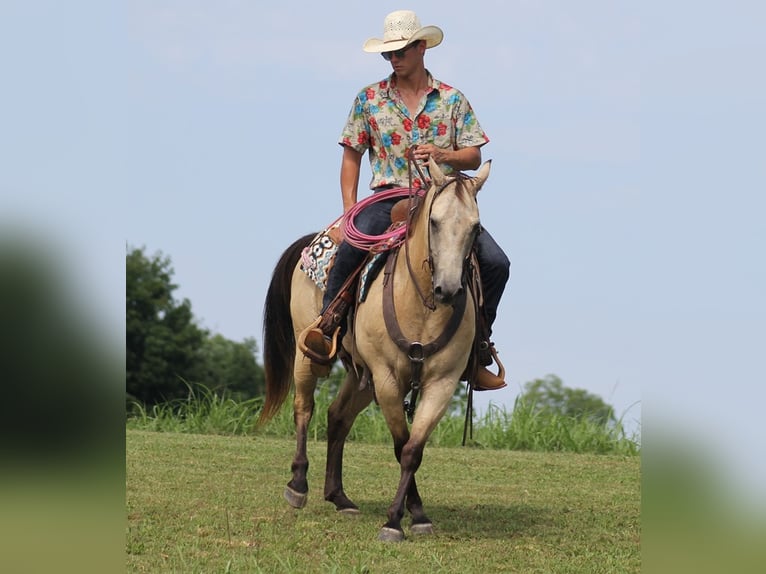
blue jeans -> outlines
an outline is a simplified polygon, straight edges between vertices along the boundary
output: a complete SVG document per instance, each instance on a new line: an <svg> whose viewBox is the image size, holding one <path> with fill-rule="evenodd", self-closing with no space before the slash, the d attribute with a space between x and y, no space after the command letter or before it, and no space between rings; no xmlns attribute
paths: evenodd
<svg viewBox="0 0 766 574"><path fill-rule="evenodd" d="M368 252L352 246L344 240L338 248L333 265L328 276L327 285L323 298L323 309L326 309L329 304L337 295L348 276L362 263ZM391 211L398 198L393 198L371 204L361 211L354 220L354 224L359 232L369 235L382 235L391 224Z"/></svg>
<svg viewBox="0 0 766 574"><path fill-rule="evenodd" d="M496 318L498 306L510 275L510 262L507 256L487 230L483 227L476 240L477 254L479 266L479 272L482 284L484 297L484 307L488 322L488 327L491 334L493 324Z"/></svg>
<svg viewBox="0 0 766 574"><path fill-rule="evenodd" d="M497 309L510 274L510 260L486 229L482 229L476 240L479 269L484 295L484 306L490 333L497 314ZM335 261L328 276L327 287L323 297L323 310L336 297L346 279L362 263L368 251L357 249L344 241L339 247L335 257ZM370 235L379 235L384 233L391 224L390 216L391 210L397 198L371 204L359 213L354 221L356 228L362 233Z"/></svg>

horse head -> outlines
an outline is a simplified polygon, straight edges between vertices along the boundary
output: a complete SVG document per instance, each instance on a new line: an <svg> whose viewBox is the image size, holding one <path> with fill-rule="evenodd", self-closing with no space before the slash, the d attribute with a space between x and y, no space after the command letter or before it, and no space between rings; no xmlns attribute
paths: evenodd
<svg viewBox="0 0 766 574"><path fill-rule="evenodd" d="M473 244L481 228L476 196L488 177L490 171L491 161L485 162L475 177L469 177L461 173L454 175L445 175L431 157L428 168L432 178L432 184L428 194L431 200L425 202L428 207L423 216L428 216L428 234L429 256L431 262L434 302L451 305L455 298L462 295L464 290L463 274L465 262L470 255Z"/></svg>

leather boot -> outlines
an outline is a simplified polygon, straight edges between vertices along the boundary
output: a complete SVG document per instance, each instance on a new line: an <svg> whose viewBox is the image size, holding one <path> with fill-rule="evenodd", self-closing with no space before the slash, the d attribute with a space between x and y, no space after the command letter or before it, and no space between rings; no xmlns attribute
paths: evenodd
<svg viewBox="0 0 766 574"><path fill-rule="evenodd" d="M504 369L501 363L497 360L499 371L497 375L494 374L485 367L491 365L496 354L494 348L494 344L488 341L481 341L478 357L480 366L479 366L474 386L475 391L499 390L508 386L504 380Z"/></svg>
<svg viewBox="0 0 766 574"><path fill-rule="evenodd" d="M507 385L505 381L497 375L494 374L485 367L479 367L476 378L474 389L476 391L498 390L506 387Z"/></svg>
<svg viewBox="0 0 766 574"><path fill-rule="evenodd" d="M305 356L311 360L311 372L318 377L324 377L328 376L336 358L338 333L340 330L339 326L331 336L326 334L319 325L322 320L322 316L320 316L299 335L298 342L298 346Z"/></svg>
<svg viewBox="0 0 766 574"><path fill-rule="evenodd" d="M349 307L353 301L353 295L349 287L352 278L348 279L340 292L314 322L301 332L298 338L298 345L303 354L311 360L311 370L317 377L323 377L328 375L335 360L340 341L345 333L345 322Z"/></svg>

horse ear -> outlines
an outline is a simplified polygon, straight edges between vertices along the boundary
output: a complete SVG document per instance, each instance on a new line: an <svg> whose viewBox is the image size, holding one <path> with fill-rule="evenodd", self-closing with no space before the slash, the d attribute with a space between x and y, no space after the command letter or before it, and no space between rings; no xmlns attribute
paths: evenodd
<svg viewBox="0 0 766 574"><path fill-rule="evenodd" d="M473 179L475 185L474 189L477 194L479 190L483 185L489 176L491 165L491 160L487 160L481 167L478 173Z"/></svg>
<svg viewBox="0 0 766 574"><path fill-rule="evenodd" d="M429 156L428 162L428 166L429 172L433 181L435 185L439 186L443 184L446 178L446 177L439 166L435 161L432 156Z"/></svg>

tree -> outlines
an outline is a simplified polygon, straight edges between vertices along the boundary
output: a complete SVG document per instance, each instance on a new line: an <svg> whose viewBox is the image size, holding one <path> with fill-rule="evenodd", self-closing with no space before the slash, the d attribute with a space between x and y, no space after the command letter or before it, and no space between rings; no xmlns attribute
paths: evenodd
<svg viewBox="0 0 766 574"><path fill-rule="evenodd" d="M200 384L214 393L238 400L246 399L263 394L265 387L263 368L256 361L257 343L252 337L240 342L232 341L218 334L213 335L198 326L192 312L191 303L186 299L176 302L172 293L178 288L172 281L173 271L170 258L158 254L148 258L143 249L133 249L127 254L126 283L126 339L126 389L128 398L149 405L187 397L190 389Z"/></svg>
<svg viewBox="0 0 766 574"><path fill-rule="evenodd" d="M208 333L195 324L190 303L187 299L178 302L172 296L177 287L171 280L173 274L170 259L159 254L147 258L144 249L133 249L127 255L126 272L126 389L128 396L145 404L154 404L187 395L188 389L184 381L199 380L203 370L203 359L201 351Z"/></svg>
<svg viewBox="0 0 766 574"><path fill-rule="evenodd" d="M202 348L202 357L204 365L204 369L202 381L213 391L219 394L228 396L236 400L241 400L263 395L265 391L265 379L263 369L256 361L257 344L254 338L247 338L242 342L237 342L224 338L220 333L206 339Z"/></svg>
<svg viewBox="0 0 766 574"><path fill-rule="evenodd" d="M613 407L604 402L601 398L582 389L573 389L564 386L560 378L554 375L548 375L543 379L539 379L526 383L522 394L518 399L521 404L530 405L538 412L544 415L558 415L578 419L587 418L599 424L615 423L616 419Z"/></svg>

